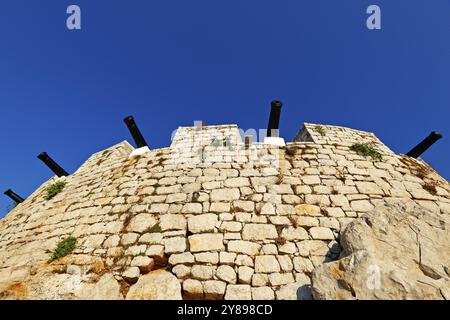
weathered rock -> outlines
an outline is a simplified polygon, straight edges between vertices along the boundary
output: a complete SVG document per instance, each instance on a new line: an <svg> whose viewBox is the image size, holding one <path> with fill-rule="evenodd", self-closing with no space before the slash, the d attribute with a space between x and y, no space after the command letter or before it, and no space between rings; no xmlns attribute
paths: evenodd
<svg viewBox="0 0 450 320"><path fill-rule="evenodd" d="M184 216L179 214L165 214L160 217L160 226L163 231L172 230L182 230L186 229L186 220Z"/></svg>
<svg viewBox="0 0 450 320"><path fill-rule="evenodd" d="M165 252L168 253L177 253L184 252L186 249L186 239L183 237L174 237L170 238L165 238L164 241Z"/></svg>
<svg viewBox="0 0 450 320"><path fill-rule="evenodd" d="M225 295L226 283L224 282L215 280L211 280L209 281L205 281L204 283L204 287L205 299L216 300L223 299L224 293Z"/></svg>
<svg viewBox="0 0 450 320"><path fill-rule="evenodd" d="M156 270L140 277L136 284L131 286L126 297L127 300L181 300L181 286L177 278L170 273L162 270Z"/></svg>
<svg viewBox="0 0 450 320"><path fill-rule="evenodd" d="M287 240L304 240L309 239L308 233L304 228L300 227L294 228L296 227L287 227L282 230L281 237L285 238Z"/></svg>
<svg viewBox="0 0 450 320"><path fill-rule="evenodd" d="M132 282L136 282L138 279L140 275L140 269L137 267L131 267L129 268L128 268L123 272L122 277L126 280Z"/></svg>
<svg viewBox="0 0 450 320"><path fill-rule="evenodd" d="M133 217L127 227L127 230L131 232L143 232L148 229L156 225L157 221L153 215L149 214L140 214Z"/></svg>
<svg viewBox="0 0 450 320"><path fill-rule="evenodd" d="M273 290L269 287L255 287L251 289L252 291L252 299L255 300L274 300L275 297L274 294Z"/></svg>
<svg viewBox="0 0 450 320"><path fill-rule="evenodd" d="M327 263L315 269L312 278L312 291L315 299L444 299L443 293L447 291L450 286L450 280L447 268L450 264L450 220L448 216L432 213L411 203L404 204L396 203L386 206L382 206L349 224L341 234L342 258L338 261Z"/></svg>
<svg viewBox="0 0 450 320"><path fill-rule="evenodd" d="M231 285L231 284L227 286L225 297L225 300L251 300L251 287L248 285Z"/></svg>
<svg viewBox="0 0 450 320"><path fill-rule="evenodd" d="M120 287L118 283L110 273L106 273L100 277L77 273L72 274L62 273L63 274L54 273L58 266L50 266L42 268L35 274L29 277L22 279L22 282L15 282L5 285L0 282L0 295L2 299L56 300L60 300L64 299L69 300L75 299L98 300L119 300L123 298L120 292Z"/></svg>
<svg viewBox="0 0 450 320"><path fill-rule="evenodd" d="M209 234L202 234L194 235L189 237L190 250L191 252L212 251L219 251L224 249L223 240L223 235L217 233Z"/></svg>
<svg viewBox="0 0 450 320"><path fill-rule="evenodd" d="M310 228L309 232L312 238L316 240L334 240L334 236L332 231L328 228L320 227L314 227Z"/></svg>
<svg viewBox="0 0 450 320"><path fill-rule="evenodd" d="M260 211L260 214L265 215L274 215L276 214L274 205L271 203L267 203L263 205Z"/></svg>
<svg viewBox="0 0 450 320"><path fill-rule="evenodd" d="M207 280L212 279L214 271L212 267L210 266L199 265L195 265L191 268L191 272L192 276L196 279L203 280Z"/></svg>
<svg viewBox="0 0 450 320"><path fill-rule="evenodd" d="M193 233L198 233L214 231L215 227L218 223L218 219L216 214L201 214L203 215L198 215L190 217L188 220L188 230Z"/></svg>
<svg viewBox="0 0 450 320"><path fill-rule="evenodd" d="M259 251L261 247L262 246L258 244L253 242L247 241L236 240L234 241L229 241L228 244L228 251L232 252L241 253L242 253L253 256L259 253Z"/></svg>
<svg viewBox="0 0 450 320"><path fill-rule="evenodd" d="M268 273L279 272L280 270L280 266L275 256L271 255L266 255L264 256L257 256L255 259L255 272L258 273Z"/></svg>
<svg viewBox="0 0 450 320"><path fill-rule="evenodd" d="M311 293L311 289L309 283L305 281L301 281L292 283L283 286L276 292L276 296L278 300L311 300L312 298Z"/></svg>
<svg viewBox="0 0 450 320"><path fill-rule="evenodd" d="M243 229L242 236L244 240L258 240L271 239L275 239L279 236L274 225L264 224L246 224Z"/></svg>
<svg viewBox="0 0 450 320"><path fill-rule="evenodd" d="M115 278L110 274L105 274L97 282L92 284L88 283L84 284L81 288L75 291L75 295L78 299L87 300L119 300L123 299L123 298L120 292L120 288L119 284Z"/></svg>
<svg viewBox="0 0 450 320"><path fill-rule="evenodd" d="M239 283L244 284L249 284L251 283L251 279L254 272L254 269L251 268L247 266L240 266L238 270L238 273Z"/></svg>
<svg viewBox="0 0 450 320"><path fill-rule="evenodd" d="M203 286L201 282L197 280L188 279L184 281L183 282L183 289L184 293L183 295L185 299L203 299Z"/></svg>
<svg viewBox="0 0 450 320"><path fill-rule="evenodd" d="M230 188L232 189L216 189L211 192L211 201L215 202L226 201L238 200L240 196L240 194L239 189L235 188Z"/></svg>
<svg viewBox="0 0 450 320"><path fill-rule="evenodd" d="M312 272L314 268L313 264L312 263L308 258L298 257L294 257L293 261L294 267L297 272Z"/></svg>
<svg viewBox="0 0 450 320"><path fill-rule="evenodd" d="M232 267L227 265L222 265L217 268L216 275L218 279L225 281L232 284L235 284L237 279L236 274L236 273Z"/></svg>

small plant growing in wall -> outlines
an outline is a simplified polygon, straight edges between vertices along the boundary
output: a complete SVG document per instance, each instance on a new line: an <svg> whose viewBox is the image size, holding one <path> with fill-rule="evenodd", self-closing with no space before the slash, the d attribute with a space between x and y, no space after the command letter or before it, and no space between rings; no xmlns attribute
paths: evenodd
<svg viewBox="0 0 450 320"><path fill-rule="evenodd" d="M326 128L325 128L322 126L317 126L313 129L322 136L325 136L326 134Z"/></svg>
<svg viewBox="0 0 450 320"><path fill-rule="evenodd" d="M367 142L369 143L356 143L351 146L350 149L351 150L355 152L359 155L366 157L370 156L373 160L382 161L382 156L380 152L374 147L373 143Z"/></svg>
<svg viewBox="0 0 450 320"><path fill-rule="evenodd" d="M72 252L76 245L77 240L73 237L68 237L58 243L56 248L53 252L49 260L49 262L51 262L65 256L70 253Z"/></svg>
<svg viewBox="0 0 450 320"><path fill-rule="evenodd" d="M435 195L437 194L437 190L436 185L437 187L437 182L435 181L430 181L426 182L422 185L423 189L424 189L430 193L430 194Z"/></svg>
<svg viewBox="0 0 450 320"><path fill-rule="evenodd" d="M146 231L146 233L158 233L162 232L162 230L159 223L156 224L150 228L149 227Z"/></svg>
<svg viewBox="0 0 450 320"><path fill-rule="evenodd" d="M46 200L50 200L51 199L63 190L66 185L66 183L61 181L53 184L48 187L47 190Z"/></svg>

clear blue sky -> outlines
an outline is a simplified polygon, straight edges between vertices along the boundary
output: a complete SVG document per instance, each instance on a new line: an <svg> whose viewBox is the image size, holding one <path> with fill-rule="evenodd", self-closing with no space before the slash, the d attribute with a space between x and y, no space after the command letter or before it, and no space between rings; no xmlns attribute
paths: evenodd
<svg viewBox="0 0 450 320"><path fill-rule="evenodd" d="M450 130L450 2L446 0L419 1L307 0L161 0L157 1L55 0L28 1L4 0L0 2L0 137L0 192L10 187L25 198L53 174L35 157L44 150L72 173L93 153L126 139L133 141L121 119L128 114L134 115L151 148L169 146L171 131L181 125L191 125L194 120L203 120L209 124L237 123L242 128L266 128L270 100L281 99L285 103L281 121L281 135L290 141L304 122L342 125L375 132L377 136L396 152L406 152L433 130L441 131L445 137L423 156L446 177L450 177ZM367 6L375 3L382 8L382 31L369 31L365 26ZM69 31L66 27L66 7L77 3L82 9L82 31ZM0 200L0 217L10 202L3 195Z"/></svg>

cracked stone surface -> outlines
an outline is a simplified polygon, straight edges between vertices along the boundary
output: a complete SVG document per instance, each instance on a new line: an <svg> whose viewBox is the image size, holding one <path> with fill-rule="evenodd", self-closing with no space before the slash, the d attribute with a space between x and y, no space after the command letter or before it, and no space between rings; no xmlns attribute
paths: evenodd
<svg viewBox="0 0 450 320"><path fill-rule="evenodd" d="M349 224L341 234L342 258L337 261L326 263L314 270L312 278L312 291L315 299L448 299L448 293L450 289L450 276L448 268L450 264L450 219L448 215L436 214L411 203L406 204L400 203L380 207Z"/></svg>

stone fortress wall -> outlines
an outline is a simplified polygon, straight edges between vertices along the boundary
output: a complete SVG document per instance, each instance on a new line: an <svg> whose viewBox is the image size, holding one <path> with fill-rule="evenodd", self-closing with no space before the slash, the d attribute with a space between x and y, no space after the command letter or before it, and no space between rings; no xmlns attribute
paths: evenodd
<svg viewBox="0 0 450 320"><path fill-rule="evenodd" d="M448 215L450 211L450 188L448 182L422 161L395 154L371 133L335 126L305 124L293 142L281 147L254 142L246 147L235 125L183 127L179 128L170 147L156 150L130 158L133 147L125 141L93 155L71 176L50 179L0 221L0 298L103 299L175 298L198 299L310 299L310 275L314 268L328 261L336 260L340 255L339 233L348 223L380 205L400 201L411 201L437 214ZM77 245L72 254L51 263L47 261L57 243L68 236L76 237ZM358 155L349 148L353 143L373 142L384 158L380 161ZM51 200L45 200L46 188L57 180L65 180L66 188Z"/></svg>

